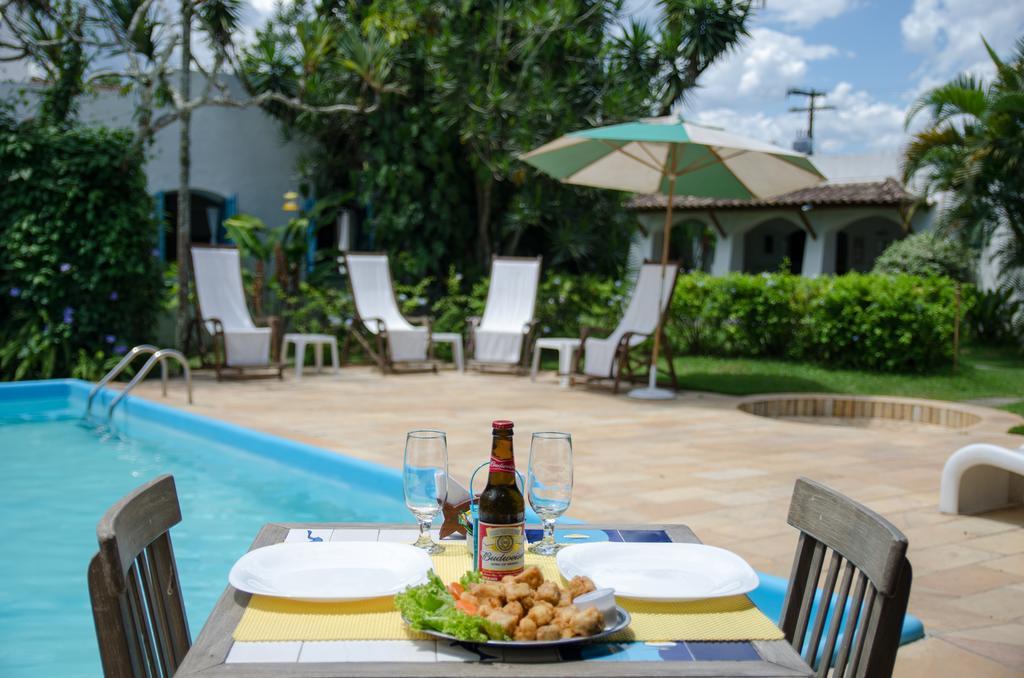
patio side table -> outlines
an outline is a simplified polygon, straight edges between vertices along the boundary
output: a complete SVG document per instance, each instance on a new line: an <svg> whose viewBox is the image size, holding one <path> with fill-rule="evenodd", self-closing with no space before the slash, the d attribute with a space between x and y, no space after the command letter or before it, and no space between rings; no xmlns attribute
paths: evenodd
<svg viewBox="0 0 1024 678"><path fill-rule="evenodd" d="M232 637L251 596L228 586L177 672L175 678L238 676L298 678L353 678L357 677L420 678L507 678L513 676L544 678L627 678L685 676L795 678L814 674L786 640L709 642L681 641L653 643L594 643L587 650L561 651L551 648L505 651L440 640L235 642ZM411 543L419 533L414 526L404 524L304 523L266 524L250 548L257 548L287 541L384 541ZM556 531L558 541L576 543L583 541L672 542L695 543L700 542L688 527L681 525L565 525ZM528 526L527 540L538 541L543 534L539 526Z"/></svg>
<svg viewBox="0 0 1024 678"><path fill-rule="evenodd" d="M339 373L339 359L337 339L334 335L318 334L286 333L283 339L281 353L281 362L287 361L288 345L292 343L294 347L295 381L301 381L304 364L306 346L313 346L316 371L321 373L323 362L323 349L325 345L330 347L334 375Z"/></svg>
<svg viewBox="0 0 1024 678"><path fill-rule="evenodd" d="M431 343L447 343L451 345L452 349L454 363L459 373L464 372L464 360L462 335L458 333L452 332L443 333L439 332L431 333Z"/></svg>
<svg viewBox="0 0 1024 678"><path fill-rule="evenodd" d="M580 345L580 338L567 338L549 337L539 339L535 342L530 373L531 380L535 380L539 370L541 351L545 349L559 351L559 364L560 386L569 387L569 375L572 370L572 361Z"/></svg>

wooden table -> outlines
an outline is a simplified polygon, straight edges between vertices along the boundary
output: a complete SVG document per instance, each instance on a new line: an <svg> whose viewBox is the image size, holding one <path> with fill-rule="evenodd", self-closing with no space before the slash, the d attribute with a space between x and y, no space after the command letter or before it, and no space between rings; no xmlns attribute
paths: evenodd
<svg viewBox="0 0 1024 678"><path fill-rule="evenodd" d="M221 597L174 678L201 676L282 676L288 678L348 678L360 676L397 678L444 677L491 678L495 676L575 677L710 676L744 676L787 677L811 675L811 671L786 641L593 644L586 657L565 658L556 648L480 654L456 644L432 640L247 643L233 642L232 635L251 596L229 586ZM285 541L413 541L418 531L407 525L334 523L330 524L267 524L250 547L256 548ZM680 525L625 526L565 525L561 534L588 535L595 541L675 542L694 543L699 541L688 527ZM527 536L531 541L541 538L538 530L528 529Z"/></svg>

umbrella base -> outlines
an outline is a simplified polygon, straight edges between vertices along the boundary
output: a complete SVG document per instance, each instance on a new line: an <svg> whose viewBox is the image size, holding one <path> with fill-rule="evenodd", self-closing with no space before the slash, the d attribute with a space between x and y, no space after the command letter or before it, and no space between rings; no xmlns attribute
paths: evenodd
<svg viewBox="0 0 1024 678"><path fill-rule="evenodd" d="M627 394L630 398L646 400L670 400L675 398L676 394L673 390L655 387L645 387L631 390Z"/></svg>

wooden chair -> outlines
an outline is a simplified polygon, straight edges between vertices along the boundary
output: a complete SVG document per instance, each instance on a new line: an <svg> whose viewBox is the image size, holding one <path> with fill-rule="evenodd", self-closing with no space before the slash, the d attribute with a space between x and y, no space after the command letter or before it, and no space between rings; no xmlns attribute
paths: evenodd
<svg viewBox="0 0 1024 678"><path fill-rule="evenodd" d="M488 368L500 368L525 374L533 349L538 321L534 317L543 256L532 257L492 257L489 288L483 316L468 317L468 366L483 371Z"/></svg>
<svg viewBox="0 0 1024 678"><path fill-rule="evenodd" d="M828 675L831 661L835 655L833 677L883 678L891 675L899 646L901 630L911 588L912 568L905 555L908 544L906 537L884 518L856 502L814 481L802 478L796 481L787 522L801 531L780 623L786 638L822 678ZM815 596L826 559L828 564L816 613L811 617ZM846 622L840 639L840 625L845 615ZM840 587L833 603L833 596L838 581Z"/></svg>
<svg viewBox="0 0 1024 678"><path fill-rule="evenodd" d="M111 507L97 525L99 551L91 560L88 570L88 582L103 669L106 678L167 677L172 676L188 651L191 642L169 530L182 519L172 475L163 475L135 490Z"/></svg>
<svg viewBox="0 0 1024 678"><path fill-rule="evenodd" d="M589 383L613 380L613 392L617 394L621 382L643 383L649 379L650 353L640 353L635 349L645 342L660 326L662 351L668 365L672 389L676 390L678 386L671 346L664 332L680 268L678 262L668 262L664 287L662 287L662 267L659 262L647 261L642 265L628 305L617 327L611 331L588 327L582 328L579 347L570 380ZM607 335L600 339L599 334Z"/></svg>
<svg viewBox="0 0 1024 678"><path fill-rule="evenodd" d="M226 378L282 378L284 365L279 356L283 328L280 317L272 316L258 320L266 326L258 326L252 317L247 306L241 272L241 254L237 248L229 245L191 245L192 280L195 291L194 315L187 336L186 354L190 351L193 337L204 367L213 366L218 382ZM206 363L206 356L210 352L206 345L205 336L210 336L214 360L211 366Z"/></svg>
<svg viewBox="0 0 1024 678"><path fill-rule="evenodd" d="M432 355L432 319L426 316L408 317L403 316L397 303L387 254L376 252L345 252L344 256L347 285L354 301L355 317L348 329L342 348L342 363L347 363L351 345L350 339L354 339L377 365L382 374L397 372L399 367L406 371L437 371L439 365Z"/></svg>

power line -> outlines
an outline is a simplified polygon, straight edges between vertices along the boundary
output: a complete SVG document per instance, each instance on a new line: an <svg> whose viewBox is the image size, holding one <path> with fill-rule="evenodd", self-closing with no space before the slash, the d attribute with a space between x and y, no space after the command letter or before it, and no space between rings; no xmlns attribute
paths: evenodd
<svg viewBox="0 0 1024 678"><path fill-rule="evenodd" d="M808 98L808 105L804 107L789 107L790 112L808 112L808 122L806 152L809 155L813 154L814 124L815 111L835 110L836 106L826 105L818 105L818 100L822 99L826 96L825 92L814 89L789 88L787 91L787 97L792 96L803 96Z"/></svg>

